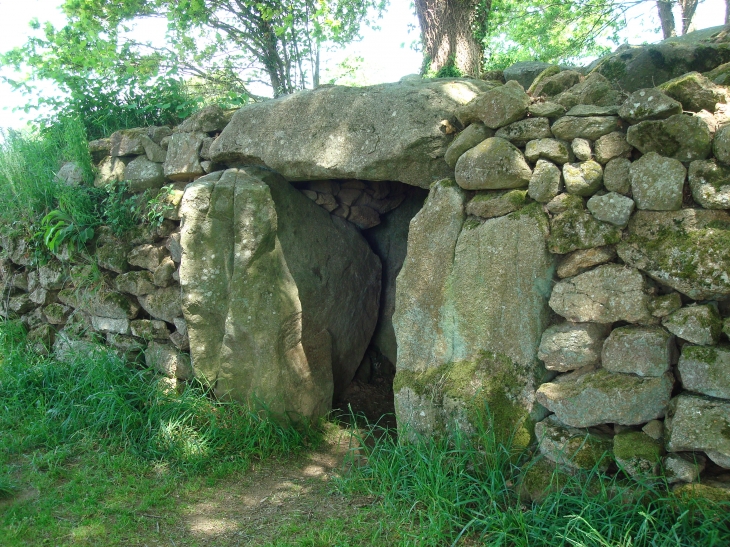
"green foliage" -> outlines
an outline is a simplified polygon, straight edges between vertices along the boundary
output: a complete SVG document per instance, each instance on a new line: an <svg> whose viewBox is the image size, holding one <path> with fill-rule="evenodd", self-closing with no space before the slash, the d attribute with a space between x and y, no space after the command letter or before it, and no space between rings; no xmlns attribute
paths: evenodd
<svg viewBox="0 0 730 547"><path fill-rule="evenodd" d="M156 228L161 226L166 217L165 215L175 209L169 199L173 191L172 185L167 185L162 187L156 195L147 201L146 208L145 221L151 226Z"/></svg>
<svg viewBox="0 0 730 547"><path fill-rule="evenodd" d="M105 187L106 195L102 201L103 216L102 222L111 229L115 235L120 236L132 230L141 224L147 215L149 194L147 192L140 194L132 194L128 192L127 182L114 182Z"/></svg>

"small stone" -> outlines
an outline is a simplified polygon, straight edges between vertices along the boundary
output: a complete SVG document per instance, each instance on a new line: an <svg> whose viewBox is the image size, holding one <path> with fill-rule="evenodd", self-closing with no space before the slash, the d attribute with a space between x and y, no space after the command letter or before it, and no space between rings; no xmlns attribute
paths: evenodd
<svg viewBox="0 0 730 547"><path fill-rule="evenodd" d="M618 112L619 116L631 124L635 124L647 120L658 120L665 119L673 115L682 113L682 104L666 95L657 89L639 89L631 94L622 105Z"/></svg>
<svg viewBox="0 0 730 547"><path fill-rule="evenodd" d="M680 309L664 318L662 322L665 328L677 336L693 344L704 345L713 345L718 343L722 327L722 321L716 308L710 304L703 305L691 305Z"/></svg>
<svg viewBox="0 0 730 547"><path fill-rule="evenodd" d="M618 105L605 106L601 106L590 104L580 104L573 107L567 112L567 116L585 117L592 116L614 116L618 114Z"/></svg>
<svg viewBox="0 0 730 547"><path fill-rule="evenodd" d="M540 158L548 160L561 165L573 160L573 156L569 147L565 142L550 138L530 140L526 145L525 154L526 159L531 162L535 162Z"/></svg>
<svg viewBox="0 0 730 547"><path fill-rule="evenodd" d="M723 399L730 399L730 348L724 347L713 347L684 345L678 365L679 376L684 388L691 391Z"/></svg>
<svg viewBox="0 0 730 547"><path fill-rule="evenodd" d="M576 157L580 161L587 161L592 159L593 154L590 141L582 138L577 138L572 140L571 146L572 150Z"/></svg>
<svg viewBox="0 0 730 547"><path fill-rule="evenodd" d="M130 265L136 266L154 272L168 253L164 245L159 244L155 245L147 244L143 244L132 249L128 254L127 259Z"/></svg>
<svg viewBox="0 0 730 547"><path fill-rule="evenodd" d="M380 224L380 216L377 211L367 206L353 205L350 209L347 219L361 229L368 229Z"/></svg>
<svg viewBox="0 0 730 547"><path fill-rule="evenodd" d="M557 273L559 278L571 277L582 273L595 266L613 261L616 257L616 250L614 246L602 246L579 250L573 252L564 256L558 264Z"/></svg>
<svg viewBox="0 0 730 547"><path fill-rule="evenodd" d="M614 192L610 192L601 196L595 195L590 198L587 203L587 208L596 219L621 227L625 227L628 223L631 215L634 209L634 200Z"/></svg>
<svg viewBox="0 0 730 547"><path fill-rule="evenodd" d="M463 154L457 162L455 169L455 180L462 188L470 190L491 189L508 189L526 187L531 179L532 172L519 149L504 139L493 137L486 140Z"/></svg>
<svg viewBox="0 0 730 547"><path fill-rule="evenodd" d="M576 138L582 138L594 141L602 136L617 130L619 126L619 118L614 116L581 117L571 116L564 116L556 121L552 127L553 134L556 138L568 141L571 141Z"/></svg>
<svg viewBox="0 0 730 547"><path fill-rule="evenodd" d="M536 392L537 401L553 412L560 421L572 427L590 427L608 423L615 423L623 425L639 425L664 416L671 394L674 380L670 372L661 377L643 379L633 375L611 373L602 369L585 372L580 370L557 377L553 382L542 384Z"/></svg>
<svg viewBox="0 0 730 547"><path fill-rule="evenodd" d="M699 117L682 114L678 114L663 120L641 122L629 128L627 134L627 142L644 154L654 152L684 162L707 158L712 150L712 141L709 129L705 121ZM714 142L717 143L717 134Z"/></svg>
<svg viewBox="0 0 730 547"><path fill-rule="evenodd" d="M611 372L617 372L637 375L643 377L659 377L669 370L676 350L673 336L660 327L652 326L627 326L614 329L604 343L601 356L601 361L603 368Z"/></svg>
<svg viewBox="0 0 730 547"><path fill-rule="evenodd" d="M49 323L53 325L65 325L72 312L72 308L58 303L51 303L43 309L43 313Z"/></svg>
<svg viewBox="0 0 730 547"><path fill-rule="evenodd" d="M625 158L616 158L609 161L604 168L603 185L609 191L625 195L629 193L630 189L630 170L631 162Z"/></svg>
<svg viewBox="0 0 730 547"><path fill-rule="evenodd" d="M662 421L658 420L652 420L642 427L642 431L651 438L657 440L662 440L664 433L664 425Z"/></svg>
<svg viewBox="0 0 730 547"><path fill-rule="evenodd" d="M579 72L571 70L564 70L552 75L546 76L537 81L533 82L531 89L532 94L536 97L543 96L553 97L571 88L580 82L581 76ZM543 74L547 74L545 71Z"/></svg>
<svg viewBox="0 0 730 547"><path fill-rule="evenodd" d="M179 126L177 130L183 132L196 132L211 133L223 130L229 122L229 117L221 107L216 105L210 105L199 110L189 117Z"/></svg>
<svg viewBox="0 0 730 547"><path fill-rule="evenodd" d="M157 339L162 340L166 340L170 337L170 332L165 322L158 320L135 320L130 323L131 334L145 340L153 340Z"/></svg>
<svg viewBox="0 0 730 547"><path fill-rule="evenodd" d="M200 151L207 134L199 132L192 133L184 132L173 133L170 141L164 165L164 176L168 179L174 181L191 181L205 173L200 163Z"/></svg>
<svg viewBox="0 0 730 547"><path fill-rule="evenodd" d="M561 423L555 416L551 415L544 420L535 424L535 435L538 440L539 450L547 459L569 469L578 469L591 470L597 466L600 471L606 471L612 462L610 455L612 442L609 436L590 433L588 430L569 427Z"/></svg>
<svg viewBox="0 0 730 547"><path fill-rule="evenodd" d="M124 318L110 318L91 315L91 322L94 330L104 333L125 334L129 333L130 323L128 319Z"/></svg>
<svg viewBox="0 0 730 547"><path fill-rule="evenodd" d="M649 302L649 309L653 317L663 318L676 311L682 307L682 301L679 293L674 292L669 294L655 297Z"/></svg>
<svg viewBox="0 0 730 547"><path fill-rule="evenodd" d="M549 301L550 307L557 313L570 321L581 322L612 323L616 321L624 321L638 323L647 321L651 318L647 307L649 298L645 291L646 287L645 280L638 270L615 264L606 264L571 278L565 279L556 284Z"/></svg>
<svg viewBox="0 0 730 547"><path fill-rule="evenodd" d="M683 188L686 175L686 169L679 160L661 156L655 152L650 152L631 164L629 173L632 192L637 208L643 210L668 211L681 209L683 197Z"/></svg>
<svg viewBox="0 0 730 547"><path fill-rule="evenodd" d="M151 317L172 323L175 318L182 316L181 299L181 290L179 286L173 286L166 288L162 288L150 294L138 297L139 303Z"/></svg>
<svg viewBox="0 0 730 547"><path fill-rule="evenodd" d="M555 215L572 210L579 211L583 211L585 207L584 201L580 196L564 193L560 193L551 200L545 206L548 212Z"/></svg>
<svg viewBox="0 0 730 547"><path fill-rule="evenodd" d="M110 153L112 157L125 156L133 156L145 154L142 138L146 132L144 129L127 129L114 132L110 137Z"/></svg>
<svg viewBox="0 0 730 547"><path fill-rule="evenodd" d="M130 162L130 158L124 158L126 159L108 156L101 161L101 163L96 167L97 174L94 181L94 186L97 188L102 188L110 184L124 180L124 175L126 164Z"/></svg>
<svg viewBox="0 0 730 547"><path fill-rule="evenodd" d="M640 431L626 431L616 435L613 440L613 451L615 459L621 469L632 477L650 474L656 474L659 464L664 453L664 449L661 443Z"/></svg>
<svg viewBox="0 0 730 547"><path fill-rule="evenodd" d="M722 162L723 164L730 165L730 125L725 125L716 132L712 147L714 154L718 161Z"/></svg>
<svg viewBox="0 0 730 547"><path fill-rule="evenodd" d="M528 194L534 200L541 203L548 203L562 190L562 174L560 169L555 165L549 161L540 158L537 162L528 186Z"/></svg>
<svg viewBox="0 0 730 547"><path fill-rule="evenodd" d="M479 193L467 203L466 208L467 214L478 216L487 219L506 215L523 207L526 201L527 191L523 190L509 190L484 193Z"/></svg>
<svg viewBox="0 0 730 547"><path fill-rule="evenodd" d="M483 121L486 126L492 129L497 129L521 119L526 115L530 100L521 85L514 81L509 81L504 85L496 87L480 95L474 99L474 111L477 117Z"/></svg>
<svg viewBox="0 0 730 547"><path fill-rule="evenodd" d="M574 194L586 197L592 195L601 188L603 177L603 170L600 164L594 161L591 160L583 162L563 165L563 175L565 187L568 193Z"/></svg>
<svg viewBox="0 0 730 547"><path fill-rule="evenodd" d="M516 146L524 146L530 141L537 139L544 139L553 137L550 127L549 119L545 117L539 117L537 118L528 118L514 122L497 130L495 136L508 140Z"/></svg>
<svg viewBox="0 0 730 547"><path fill-rule="evenodd" d="M573 194L567 194L579 201L578 206L566 207L564 211L557 214L550 219L550 234L548 238L549 251L556 254L565 254L580 249L586 249L618 243L621 239L621 229L614 225L600 221L584 209L582 198ZM560 195L547 204L548 209L560 196Z"/></svg>
<svg viewBox="0 0 730 547"><path fill-rule="evenodd" d="M155 291L157 287L154 283L153 274L149 271L146 270L142 271L133 271L118 275L114 280L114 284L117 291L130 294L137 296L145 295Z"/></svg>
<svg viewBox="0 0 730 547"><path fill-rule="evenodd" d="M165 179L162 164L153 162L148 159L144 156L139 156L130 162L126 167L124 171L124 178L127 182L129 191L135 193L142 192L149 189L157 189L163 186Z"/></svg>
<svg viewBox="0 0 730 547"><path fill-rule="evenodd" d="M170 285L174 282L172 275L176 270L177 266L176 265L170 256L165 256L159 266L153 272L153 283L159 287L166 287Z"/></svg>
<svg viewBox="0 0 730 547"><path fill-rule="evenodd" d="M192 378L192 368L190 362L190 356L177 350L173 345L151 341L145 351L145 359L148 367L169 378L176 378L182 380L186 380Z"/></svg>
<svg viewBox="0 0 730 547"><path fill-rule="evenodd" d="M546 369L562 372L578 369L586 366L595 365L600 362L602 348L609 330L609 326L592 323L573 323L568 322L548 327L543 334L538 351L538 357L545 365Z"/></svg>
<svg viewBox="0 0 730 547"><path fill-rule="evenodd" d="M706 468L706 458L700 454L684 453L673 453L666 456L663 461L664 469L664 476L668 483L672 484L680 482L687 483L693 483L699 481L700 473Z"/></svg>
<svg viewBox="0 0 730 547"><path fill-rule="evenodd" d="M688 176L693 198L698 204L707 209L730 209L730 167L719 165L713 160L698 160L691 163Z"/></svg>
<svg viewBox="0 0 730 547"><path fill-rule="evenodd" d="M552 102L547 101L543 102L534 103L529 106L529 113L534 116L539 117L546 117L550 119L557 118L565 114L566 110L562 105Z"/></svg>
<svg viewBox="0 0 730 547"><path fill-rule="evenodd" d="M730 423L730 402L717 399L712 399L702 396L683 393L672 400L669 406L665 423L667 439L667 451L672 452L703 452L714 462L724 468L730 469L730 438L727 434L727 428Z"/></svg>
<svg viewBox="0 0 730 547"><path fill-rule="evenodd" d="M475 122L470 125L460 133L456 137L447 150L444 158L447 164L453 168L456 164L461 155L481 142L488 138L494 136L494 130L487 128L482 122Z"/></svg>
<svg viewBox="0 0 730 547"><path fill-rule="evenodd" d="M603 165L607 163L612 159L622 157L629 158L633 149L632 146L627 143L625 134L620 132L613 132L599 138L595 143L595 155L596 161Z"/></svg>

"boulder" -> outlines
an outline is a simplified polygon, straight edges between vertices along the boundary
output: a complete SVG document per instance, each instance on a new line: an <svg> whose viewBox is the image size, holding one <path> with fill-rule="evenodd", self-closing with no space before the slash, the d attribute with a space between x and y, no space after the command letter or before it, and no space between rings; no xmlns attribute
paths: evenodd
<svg viewBox="0 0 730 547"><path fill-rule="evenodd" d="M591 143L589 140L581 138L574 138L571 143L571 148L576 157L580 161L587 161L592 159L593 153Z"/></svg>
<svg viewBox="0 0 730 547"><path fill-rule="evenodd" d="M683 109L687 111L698 112L702 110L706 110L714 113L717 103L726 103L728 99L727 90L715 84L708 78L697 72L690 72L661 84L659 87L664 93L680 102Z"/></svg>
<svg viewBox="0 0 730 547"><path fill-rule="evenodd" d="M730 60L730 50L724 43L713 40L713 36L724 27L713 27L713 28L692 32L680 37L671 38L655 44L643 46L621 46L615 52L604 57L597 62L593 71L604 75L619 88L629 92L656 86L691 71L706 72Z"/></svg>
<svg viewBox="0 0 730 547"><path fill-rule="evenodd" d="M682 307L682 303L681 296L676 292L672 292L672 293L655 297L651 301L649 305L649 309L652 315L652 316L660 318L665 317L676 311Z"/></svg>
<svg viewBox="0 0 730 547"><path fill-rule="evenodd" d="M409 436L461 429L472 432L474 420L480 417L486 403L493 414L494 426L501 438L516 430L516 443L529 445L533 420L541 418L540 409L534 405L534 391L541 375L536 353L540 336L547 324L546 296L552 278L553 264L545 244L547 222L544 214L535 203L516 213L480 222L465 222L465 193L450 182L434 185L424 207L411 222L406 260L398 278L395 314L393 318L398 344L397 374L394 383L396 411L399 427Z"/></svg>
<svg viewBox="0 0 730 547"><path fill-rule="evenodd" d="M600 189L603 177L603 170L600 164L591 160L583 162L563 165L563 176L565 187L567 192L573 194L586 197L591 196Z"/></svg>
<svg viewBox="0 0 730 547"><path fill-rule="evenodd" d="M619 118L615 116L597 116L587 117L565 116L556 121L551 128L554 136L559 139L570 141L576 138L582 138L590 140L595 140L601 137L617 130L619 126Z"/></svg>
<svg viewBox="0 0 730 547"><path fill-rule="evenodd" d="M630 127L627 133L627 142L644 154L655 152L668 157L684 162L708 158L712 148L712 141L707 123L700 117L682 114L678 114L664 120L654 121L644 121Z"/></svg>
<svg viewBox="0 0 730 547"><path fill-rule="evenodd" d="M502 216L521 209L526 204L527 191L523 190L509 190L507 191L499 191L480 193L470 200L466 207L467 214L477 216L486 219Z"/></svg>
<svg viewBox="0 0 730 547"><path fill-rule="evenodd" d="M667 434L667 451L672 452L687 452L702 451L714 462L724 468L730 469L730 438L727 434L727 429L730 422L730 401L726 401L688 394L682 394L672 400L669 406L665 423Z"/></svg>
<svg viewBox="0 0 730 547"><path fill-rule="evenodd" d="M503 76L506 82L515 81L519 83L524 89L528 89L534 80L542 73L546 70L554 66L547 63L535 61L522 61L513 64L503 70Z"/></svg>
<svg viewBox="0 0 730 547"><path fill-rule="evenodd" d="M139 156L127 164L124 170L124 178L127 182L129 191L134 193L138 193L150 189L158 189L164 185L165 177L162 164L153 162L148 159L144 156Z"/></svg>
<svg viewBox="0 0 730 547"><path fill-rule="evenodd" d="M622 157L627 158L631 156L632 146L627 143L625 134L620 132L612 132L597 139L594 145L596 161L602 165L606 164L612 159Z"/></svg>
<svg viewBox="0 0 730 547"><path fill-rule="evenodd" d="M561 165L568 162L573 161L571 150L566 142L550 138L541 138L527 142L524 157L531 162L536 162L540 159L549 160L557 164Z"/></svg>
<svg viewBox="0 0 730 547"><path fill-rule="evenodd" d="M470 102L477 94L490 88L489 84L476 80L434 79L357 88L337 86L324 87L246 106L237 112L210 149L211 160L217 163L265 165L276 170L289 180L357 179L390 181L395 180L426 188L434 181L452 174L443 157L453 137L440 132L439 121L453 119L456 108Z"/></svg>
<svg viewBox="0 0 730 547"><path fill-rule="evenodd" d="M355 227L323 210L278 175L260 168L230 169L218 177L205 177L187 186L181 207L183 253L179 274L194 373L207 381L218 396L263 403L275 414L290 413L307 418L321 416L330 410L333 393L340 393L351 381L373 334L378 312L381 272L380 262Z"/></svg>
<svg viewBox="0 0 730 547"><path fill-rule="evenodd" d="M613 454L616 462L622 470L632 477L644 475L655 475L659 470L659 465L665 452L662 443L641 431L626 430L615 435L613 439Z"/></svg>
<svg viewBox="0 0 730 547"><path fill-rule="evenodd" d="M661 120L683 112L682 104L656 89L641 89L634 92L628 97L619 110L618 114L623 119L633 124L648 120Z"/></svg>
<svg viewBox="0 0 730 547"><path fill-rule="evenodd" d="M564 372L600 363L603 344L609 330L609 326L593 323L573 323L568 322L548 327L543 334L538 351L538 358L542 360L548 370Z"/></svg>
<svg viewBox="0 0 730 547"><path fill-rule="evenodd" d="M709 347L685 345L678 363L678 373L683 386L687 390L717 398L730 399L730 347Z"/></svg>
<svg viewBox="0 0 730 547"><path fill-rule="evenodd" d="M495 129L508 125L525 117L530 101L522 86L515 81L509 81L505 85L494 88L478 96L475 100L474 111L478 119L482 120L487 127Z"/></svg>
<svg viewBox="0 0 730 547"><path fill-rule="evenodd" d="M688 177L693 199L705 209L730 209L730 167L719 165L713 160L697 160L690 164Z"/></svg>
<svg viewBox="0 0 730 547"><path fill-rule="evenodd" d="M681 209L683 198L683 189L687 171L680 161L674 159L661 156L655 152L648 152L638 160L632 163L629 172L632 194L638 209L643 210L669 211Z"/></svg>
<svg viewBox="0 0 730 547"><path fill-rule="evenodd" d="M167 179L175 181L191 181L205 174L204 170L200 164L200 152L204 139L208 136L204 133L198 132L191 133L185 132L179 132L173 134L170 141L164 165L164 175Z"/></svg>
<svg viewBox="0 0 730 547"><path fill-rule="evenodd" d="M635 375L612 373L602 369L591 371L577 371L557 377L554 381L540 386L536 395L538 401L555 414L560 421L572 427L589 427L607 423L626 425L638 425L663 416L670 400L674 380L670 372L660 377L642 378Z"/></svg>
<svg viewBox="0 0 730 547"><path fill-rule="evenodd" d="M196 132L209 133L219 132L223 130L228 123L230 118L220 106L214 105L210 105L199 110L193 114L177 127L177 131L181 132L196 133Z"/></svg>
<svg viewBox="0 0 730 547"><path fill-rule="evenodd" d="M730 165L730 124L728 124L719 129L716 133L712 146L713 152L718 161L726 165Z"/></svg>
<svg viewBox="0 0 730 547"><path fill-rule="evenodd" d="M538 159L529 182L528 189L529 196L536 201L542 203L546 203L550 201L558 195L562 188L562 174L560 169L555 165L549 161L542 159Z"/></svg>
<svg viewBox="0 0 730 547"><path fill-rule="evenodd" d="M672 212L637 211L629 222L628 235L618 246L618 254L626 264L640 269L656 280L677 290L695 300L722 299L730 297L730 280L727 274L730 269L730 255L727 251L730 246L730 215L725 211L697 209L684 209Z"/></svg>
<svg viewBox="0 0 730 547"><path fill-rule="evenodd" d="M562 105L552 102L547 101L545 102L538 102L530 104L528 111L532 116L539 117L546 117L550 119L557 118L565 114L566 110Z"/></svg>
<svg viewBox="0 0 730 547"><path fill-rule="evenodd" d="M622 96L605 77L598 73L592 73L586 77L583 81L554 97L553 100L568 109L578 105L587 105L608 106L621 104L622 100Z"/></svg>
<svg viewBox="0 0 730 547"><path fill-rule="evenodd" d="M554 75L546 76L538 82L533 82L531 88L532 96L537 97L541 96L554 97L576 85L580 82L581 76L579 72L572 70L563 70Z"/></svg>
<svg viewBox="0 0 730 547"><path fill-rule="evenodd" d="M610 454L612 447L612 442L610 436L592 433L587 430L574 428L562 424L555 416L551 415L535 425L535 434L540 452L547 459L568 469L593 470L597 465L599 470L603 472L607 471L612 461Z"/></svg>
<svg viewBox="0 0 730 547"><path fill-rule="evenodd" d="M630 170L631 162L625 158L616 158L609 161L604 168L603 181L604 186L608 191L626 195L630 190Z"/></svg>
<svg viewBox="0 0 730 547"><path fill-rule="evenodd" d="M172 323L174 318L182 316L181 301L181 294L180 287L176 286L161 288L147 294L138 297L139 302L142 307L151 317Z"/></svg>
<svg viewBox="0 0 730 547"><path fill-rule="evenodd" d="M610 191L608 194L599 195L595 195L590 198L587 203L587 208L596 219L600 221L605 222L621 227L626 226L634 209L634 201L627 197Z"/></svg>
<svg viewBox="0 0 730 547"><path fill-rule="evenodd" d="M715 306L711 304L686 306L665 317L662 322L668 330L677 336L693 344L704 345L713 345L719 343L722 327L722 320Z"/></svg>
<svg viewBox="0 0 730 547"><path fill-rule="evenodd" d="M549 119L545 117L528 118L514 122L497 130L494 136L506 139L516 146L523 147L530 141L537 139L545 139L553 137L550 127Z"/></svg>
<svg viewBox="0 0 730 547"><path fill-rule="evenodd" d="M554 211L555 215L550 219L550 234L548 240L550 252L558 254L565 254L580 249L585 249L618 243L621 239L621 229L614 225L599 221L585 209L582 198L573 194L562 194L570 197L559 211ZM548 202L548 207L555 201Z"/></svg>
<svg viewBox="0 0 730 547"><path fill-rule="evenodd" d="M192 378L192 369L189 355L181 352L176 348L169 344L151 341L148 345L145 351L145 362L148 367L169 378L176 378L182 380L186 380Z"/></svg>
<svg viewBox="0 0 730 547"><path fill-rule="evenodd" d="M458 158L467 151L474 147L486 139L494 136L494 131L488 128L482 122L476 122L471 124L458 135L451 144L446 151L444 158L447 164L452 168L456 165Z"/></svg>
<svg viewBox="0 0 730 547"><path fill-rule="evenodd" d="M112 157L141 155L145 154L143 139L147 130L139 128L115 131L110 137L110 153Z"/></svg>
<svg viewBox="0 0 730 547"><path fill-rule="evenodd" d="M659 377L668 371L675 357L676 349L673 336L659 326L626 326L614 329L605 341L601 354L601 361L603 368L611 372L634 374L643 377Z"/></svg>
<svg viewBox="0 0 730 547"><path fill-rule="evenodd" d="M635 323L647 321L651 317L647 308L649 298L646 292L646 282L638 270L615 264L606 264L589 271L561 281L555 285L549 303L553 310L570 321L581 322L612 323L616 321L625 321Z"/></svg>
<svg viewBox="0 0 730 547"><path fill-rule="evenodd" d="M463 188L469 190L492 189L508 189L524 187L528 185L532 172L520 150L505 139L494 137L482 142L462 155L457 162L455 169L455 181Z"/></svg>
<svg viewBox="0 0 730 547"><path fill-rule="evenodd" d="M575 251L563 256L558 265L557 274L559 278L571 277L582 273L595 266L613 261L616 257L616 250L614 246L605 246L601 247L594 247Z"/></svg>

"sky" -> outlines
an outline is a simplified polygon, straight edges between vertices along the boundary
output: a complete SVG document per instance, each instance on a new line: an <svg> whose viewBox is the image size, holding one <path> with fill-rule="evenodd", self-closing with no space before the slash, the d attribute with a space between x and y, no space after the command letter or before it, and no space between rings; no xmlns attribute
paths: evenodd
<svg viewBox="0 0 730 547"><path fill-rule="evenodd" d="M377 22L380 30L363 29L363 40L350 45L343 51L332 55L329 70L323 72L323 82L339 75L336 65L346 58L353 59L361 56L359 83L372 84L396 81L405 75L418 73L421 63L421 55L409 46L418 39L417 20L411 7L411 0L390 0L390 6L382 19ZM3 30L0 34L0 52L24 45L31 31L29 21L36 17L42 22L49 21L60 27L65 19L59 8L64 0L0 0L0 19L3 23ZM621 36L629 43L655 42L661 39L654 2L646 2L628 13L629 24ZM14 93L8 85L0 82L0 127L21 128L30 116L12 110L25 104L24 96ZM696 28L700 29L723 24L725 7L723 0L704 0L698 7L695 19ZM18 77L4 69L0 69L0 75ZM150 29L141 29L137 32L150 32Z"/></svg>

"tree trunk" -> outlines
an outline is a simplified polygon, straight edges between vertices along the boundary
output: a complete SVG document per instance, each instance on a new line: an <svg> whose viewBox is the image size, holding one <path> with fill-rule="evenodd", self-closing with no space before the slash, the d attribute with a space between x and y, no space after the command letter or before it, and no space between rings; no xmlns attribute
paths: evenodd
<svg viewBox="0 0 730 547"><path fill-rule="evenodd" d="M448 73L451 67L457 69L462 76L479 77L483 58L483 46L474 34L476 10L480 0L415 0L415 6L420 25L425 59L423 72Z"/></svg>
<svg viewBox="0 0 730 547"><path fill-rule="evenodd" d="M657 0L657 5L659 16L661 22L664 38L665 39L676 36L676 31L674 17L672 10L672 4L671 0Z"/></svg>
<svg viewBox="0 0 730 547"><path fill-rule="evenodd" d="M683 35L694 30L693 20L696 10L698 4L698 0L679 0L679 4L682 12L682 33Z"/></svg>

